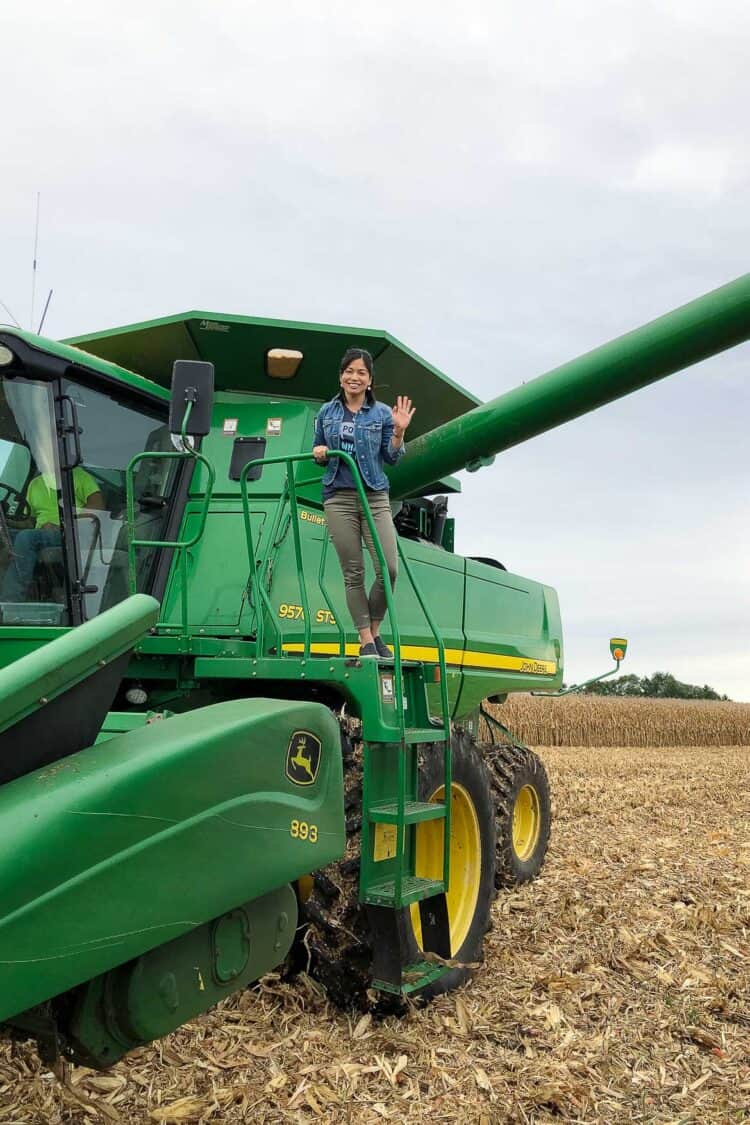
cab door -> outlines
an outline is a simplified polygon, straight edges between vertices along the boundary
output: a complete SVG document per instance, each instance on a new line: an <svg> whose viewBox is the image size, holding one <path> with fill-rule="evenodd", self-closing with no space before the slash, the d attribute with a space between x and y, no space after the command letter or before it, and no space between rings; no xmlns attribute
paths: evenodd
<svg viewBox="0 0 750 1125"><path fill-rule="evenodd" d="M0 384L0 617L5 663L34 649L61 629L79 621L72 597L72 581L74 546L65 506L65 484L59 445L56 405L60 390L53 380L35 379L16 372L6 374Z"/></svg>
<svg viewBox="0 0 750 1125"><path fill-rule="evenodd" d="M127 394L123 389L86 381L83 377L61 379L55 398L60 445L64 504L71 517L67 522L74 573L72 595L80 605L80 619L88 619L129 596L126 475L131 458L145 452L158 455L140 461L133 474L135 539L160 541L165 539L176 507L181 465L176 459L159 459L158 454L172 449L166 421L166 404ZM155 584L163 548L145 546L135 551L137 591L161 595Z"/></svg>

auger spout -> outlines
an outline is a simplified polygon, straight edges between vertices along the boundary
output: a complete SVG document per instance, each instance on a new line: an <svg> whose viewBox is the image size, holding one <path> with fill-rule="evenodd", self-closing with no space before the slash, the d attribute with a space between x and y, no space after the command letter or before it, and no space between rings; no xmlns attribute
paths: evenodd
<svg viewBox="0 0 750 1125"><path fill-rule="evenodd" d="M391 472L391 495L396 498L412 495L441 477L468 468L477 468L495 454L743 342L750 337L750 274L745 275L504 394L420 436L408 445L408 455Z"/></svg>

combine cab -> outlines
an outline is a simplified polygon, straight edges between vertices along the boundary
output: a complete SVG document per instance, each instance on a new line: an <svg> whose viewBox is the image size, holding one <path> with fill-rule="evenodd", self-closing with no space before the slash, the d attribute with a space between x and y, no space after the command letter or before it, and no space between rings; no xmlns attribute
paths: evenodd
<svg viewBox="0 0 750 1125"><path fill-rule="evenodd" d="M533 878L543 863L550 830L549 787L541 761L481 707L514 691L559 691L563 674L561 625L555 591L493 562L455 555L449 501L461 484L449 473L486 466L499 451L746 338L750 330L750 282L746 277L484 406L385 333L194 313L59 343L0 328L0 818L7 843L0 866L0 1020L9 1034L35 1038L48 1057L60 1052L94 1067L106 1067L134 1046L156 1038L282 963L292 972L304 943L305 963L341 1004L399 1006L408 993L424 998L461 983L480 956L495 891ZM352 342L372 350L380 384L419 403L408 454L390 474L401 574L388 598L391 660L360 660L322 513L321 471L310 455L316 411L330 394L339 357Z"/></svg>

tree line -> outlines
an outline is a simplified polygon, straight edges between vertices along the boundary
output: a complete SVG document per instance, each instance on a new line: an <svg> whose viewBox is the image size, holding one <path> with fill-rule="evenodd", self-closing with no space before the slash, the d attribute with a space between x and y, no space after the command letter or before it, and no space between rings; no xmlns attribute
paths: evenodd
<svg viewBox="0 0 750 1125"><path fill-rule="evenodd" d="M708 685L699 686L681 682L669 672L656 672L651 676L639 676L632 674L623 675L609 681L604 681L591 685L586 689L588 693L611 696L632 697L692 699L729 701L727 694L720 694Z"/></svg>

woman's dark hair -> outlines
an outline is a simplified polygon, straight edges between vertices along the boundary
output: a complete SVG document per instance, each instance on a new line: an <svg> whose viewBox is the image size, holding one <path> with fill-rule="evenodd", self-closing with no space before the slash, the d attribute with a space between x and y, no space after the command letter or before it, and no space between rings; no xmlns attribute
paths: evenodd
<svg viewBox="0 0 750 1125"><path fill-rule="evenodd" d="M340 362L339 369L340 376L353 360L360 359L364 362L371 379L371 385L367 390L365 396L367 402L370 406L376 401L373 389L375 384L374 375L374 365L371 353L365 349L353 347L349 347L345 352ZM338 397L343 404L345 404L345 395L342 387L339 392Z"/></svg>

